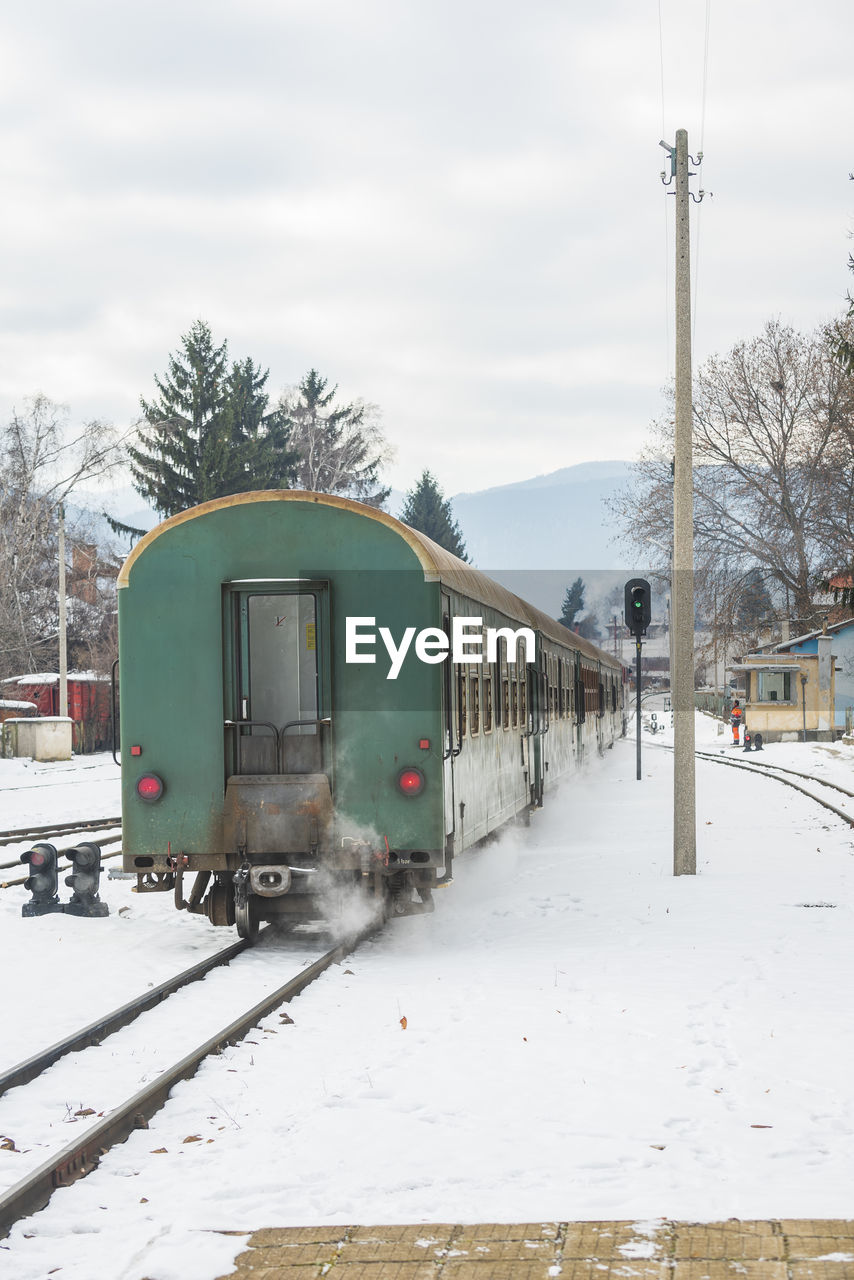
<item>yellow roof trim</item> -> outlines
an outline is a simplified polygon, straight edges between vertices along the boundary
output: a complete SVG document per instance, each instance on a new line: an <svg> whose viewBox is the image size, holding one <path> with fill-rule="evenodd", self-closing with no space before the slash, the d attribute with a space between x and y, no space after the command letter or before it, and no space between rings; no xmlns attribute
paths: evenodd
<svg viewBox="0 0 854 1280"><path fill-rule="evenodd" d="M471 567L422 534L377 508L340 496L300 490L266 490L244 492L209 501L170 517L148 532L132 549L119 572L117 584L120 589L128 585L130 571L137 558L162 534L183 523L221 509L251 503L285 501L301 501L340 508L371 518L393 530L406 541L415 554L427 575L437 578L443 569L463 569L471 571Z"/></svg>
<svg viewBox="0 0 854 1280"><path fill-rule="evenodd" d="M570 632L542 611L519 597L424 535L380 509L340 496L301 490L265 490L244 492L216 499L179 513L149 531L136 545L125 560L117 579L118 589L128 586L130 570L138 557L163 533L185 522L224 508L258 502L305 502L348 510L386 526L406 542L417 557L427 580L439 580L463 594L477 598L509 616L521 619L550 638L609 666L620 667L619 660L576 634Z"/></svg>

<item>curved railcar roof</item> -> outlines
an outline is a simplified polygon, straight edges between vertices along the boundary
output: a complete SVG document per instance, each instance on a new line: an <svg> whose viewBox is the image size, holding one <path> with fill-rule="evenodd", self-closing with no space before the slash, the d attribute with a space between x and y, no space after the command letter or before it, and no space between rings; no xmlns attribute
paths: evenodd
<svg viewBox="0 0 854 1280"><path fill-rule="evenodd" d="M118 576L118 588L127 587L133 564L155 540L167 531L185 522L227 507L264 502L303 502L340 508L382 523L395 532L409 545L424 570L425 580L440 581L455 590L527 624L558 643L617 668L622 665L617 658L566 628L551 617L457 557L425 535L379 509L344 497L301 490L262 490L230 495L201 504L169 518L146 534L136 545L126 559Z"/></svg>

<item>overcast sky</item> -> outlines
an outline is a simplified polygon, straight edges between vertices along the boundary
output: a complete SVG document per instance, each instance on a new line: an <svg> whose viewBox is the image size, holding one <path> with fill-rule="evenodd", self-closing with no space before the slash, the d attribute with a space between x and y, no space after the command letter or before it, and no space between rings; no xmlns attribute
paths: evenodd
<svg viewBox="0 0 854 1280"><path fill-rule="evenodd" d="M583 461L636 456L672 368L673 203L658 179L667 157L657 143L685 126L693 155L702 145L706 158L694 184L715 194L692 210L698 278L694 363L754 333L772 315L806 329L840 314L854 279L846 268L854 210L851 0L751 0L527 0L149 0L35 0L28 6L7 1L0 12L2 227L0 278L0 414L37 390L70 405L74 415L129 424L188 327L201 316L236 357L251 355L268 367L274 392L316 367L350 397L377 403L396 456L387 479L406 489L429 464L448 493L506 483Z"/></svg>

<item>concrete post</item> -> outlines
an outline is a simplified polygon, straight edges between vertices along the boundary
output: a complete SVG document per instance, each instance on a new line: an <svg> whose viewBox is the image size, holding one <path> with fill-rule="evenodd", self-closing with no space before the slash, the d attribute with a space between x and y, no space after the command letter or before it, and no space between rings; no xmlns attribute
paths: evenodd
<svg viewBox="0 0 854 1280"><path fill-rule="evenodd" d="M67 667L66 583L65 548L65 523L64 508L60 505L58 512L58 542L59 576L58 601L59 611L59 717L68 717Z"/></svg>
<svg viewBox="0 0 854 1280"><path fill-rule="evenodd" d="M696 874L695 736L694 731L694 621L692 403L689 208L689 160L687 131L677 130L675 153L676 234L676 308L674 507L672 619L673 623L673 667L672 678L674 721L674 875Z"/></svg>

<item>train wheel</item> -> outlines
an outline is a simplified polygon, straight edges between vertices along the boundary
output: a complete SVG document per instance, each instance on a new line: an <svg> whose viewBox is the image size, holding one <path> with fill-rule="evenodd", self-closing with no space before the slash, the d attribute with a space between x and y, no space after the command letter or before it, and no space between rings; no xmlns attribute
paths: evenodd
<svg viewBox="0 0 854 1280"><path fill-rule="evenodd" d="M225 883L223 877L218 876L216 881L205 898L203 904L207 917L212 924L218 926L229 926L235 924L234 911L234 896L233 889L230 883Z"/></svg>
<svg viewBox="0 0 854 1280"><path fill-rule="evenodd" d="M255 941L259 930L259 922L254 910L252 901L248 894L237 893L235 897L235 922L239 937L251 943Z"/></svg>

